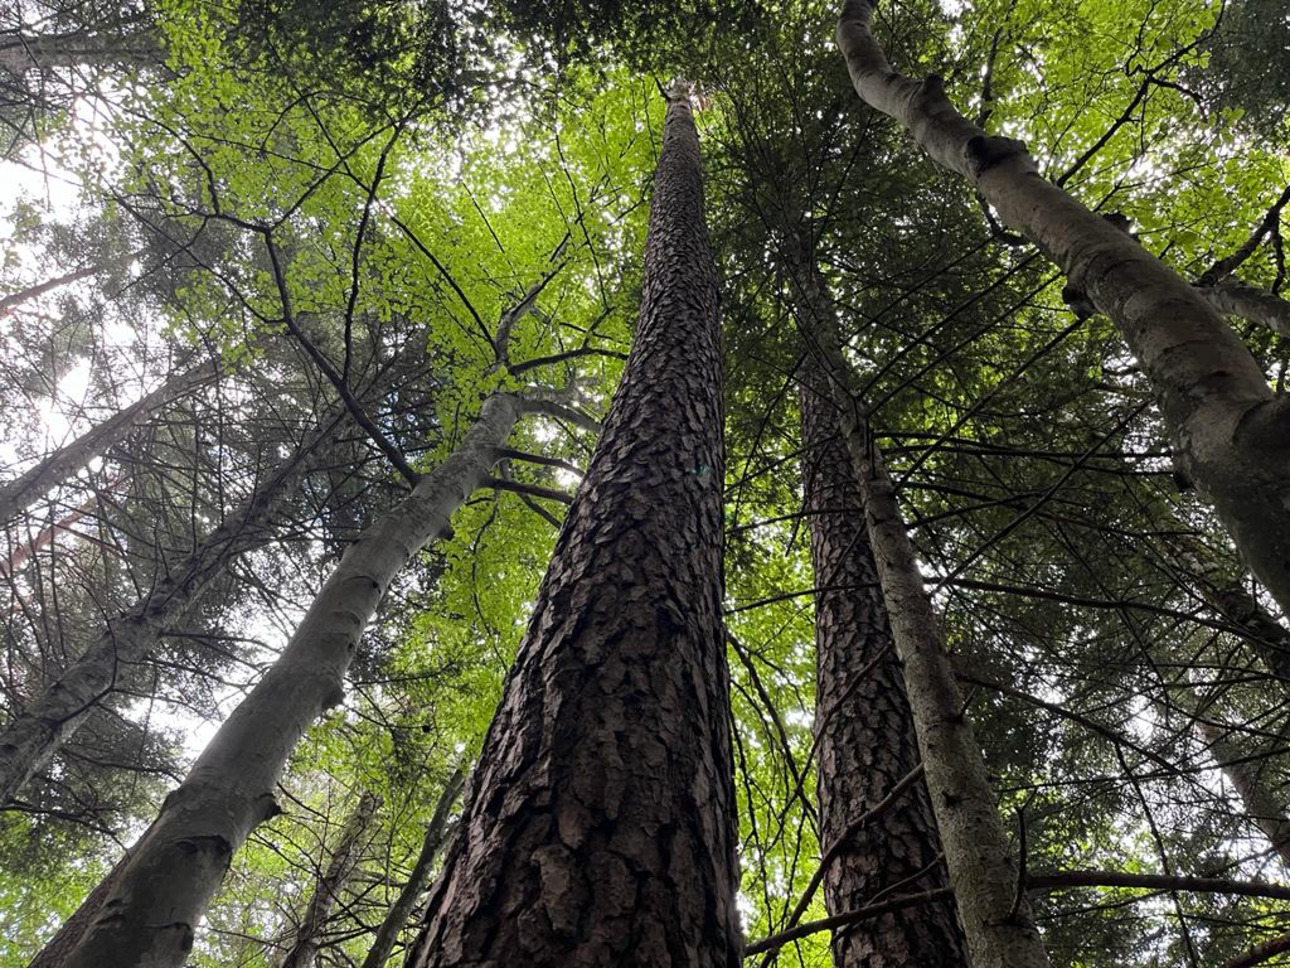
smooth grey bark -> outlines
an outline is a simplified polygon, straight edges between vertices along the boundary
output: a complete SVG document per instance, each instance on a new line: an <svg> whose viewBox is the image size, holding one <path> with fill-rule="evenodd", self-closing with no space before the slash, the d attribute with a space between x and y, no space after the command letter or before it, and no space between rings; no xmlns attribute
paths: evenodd
<svg viewBox="0 0 1290 968"><path fill-rule="evenodd" d="M382 803L381 798L370 792L364 792L344 826L337 844L332 852L326 868L319 878L309 903L298 927L292 944L280 962L280 968L312 968L323 940L327 922L343 889L361 860L364 837Z"/></svg>
<svg viewBox="0 0 1290 968"><path fill-rule="evenodd" d="M1266 761L1249 759L1243 753L1228 730L1206 718L1198 717L1196 725L1197 732L1217 764L1236 791L1246 815L1261 831L1286 868L1290 870L1290 819L1287 815L1285 798L1276 795L1268 786L1259 767Z"/></svg>
<svg viewBox="0 0 1290 968"><path fill-rule="evenodd" d="M223 371L223 364L217 359L198 364L176 374L150 393L88 430L79 437L48 455L15 479L0 486L0 526L8 523L46 491L89 464L90 460L124 439L148 415L217 378Z"/></svg>
<svg viewBox="0 0 1290 968"><path fill-rule="evenodd" d="M1221 313L1237 316L1264 326L1281 336L1290 337L1290 302L1274 294L1237 281L1226 281L1215 285L1196 288L1212 306Z"/></svg>
<svg viewBox="0 0 1290 968"><path fill-rule="evenodd" d="M410 559L436 537L449 532L451 516L486 479L502 447L525 408L525 402L513 394L496 393L483 403L479 417L452 454L436 469L424 475L410 494L378 518L346 552L308 609L283 653L223 724L181 784L168 798L64 968L101 968L105 965L138 968L178 968L192 947L196 925L221 882L232 855L258 825L280 812L273 791L292 751L312 722L344 698L344 678L364 631L390 582Z"/></svg>
<svg viewBox="0 0 1290 968"><path fill-rule="evenodd" d="M1070 286L1113 320L1147 376L1172 438L1176 463L1210 501L1250 567L1287 614L1290 607L1290 397L1274 393L1250 352L1205 297L1126 233L1039 175L1033 160L1019 141L990 136L957 112L944 94L942 81L933 75L921 83L893 72L869 28L876 0L845 0L837 35L854 87L864 101L899 121L937 163L964 176L1009 225L1031 240L1066 273Z"/></svg>
<svg viewBox="0 0 1290 968"><path fill-rule="evenodd" d="M268 526L274 514L307 470L313 452L341 419L338 415L311 432L254 492L180 562L159 579L149 593L127 611L109 621L103 633L40 694L15 713L0 731L0 804L9 801L77 731L100 701L110 694L130 668L146 660L167 633L232 559L269 540Z"/></svg>
<svg viewBox="0 0 1290 968"><path fill-rule="evenodd" d="M832 381L832 393L842 434L860 487L869 538L904 677L928 789L973 968L1048 968L1049 962L1024 893L1018 891L1019 877L979 746L973 734L932 605L884 462L858 403L855 373L843 356L833 315L816 313L809 319L808 337Z"/></svg>
<svg viewBox="0 0 1290 968"><path fill-rule="evenodd" d="M0 298L0 318L11 315L18 306L27 301L66 285L94 276L108 268L109 262L94 263L69 273L53 277ZM138 249L121 257L122 261L129 262L145 253L147 249Z"/></svg>
<svg viewBox="0 0 1290 968"><path fill-rule="evenodd" d="M53 34L23 34L8 32L0 35L0 70L19 77L30 71L81 66L161 64L165 58L165 51L158 34L146 28L133 29L127 20L118 24L123 30L115 34L106 29L107 25L94 29L85 29Z"/></svg>
<svg viewBox="0 0 1290 968"><path fill-rule="evenodd" d="M424 888L435 859L446 837L448 826L448 816L460 794L465 781L464 771L458 769L449 779L438 801L430 823L427 827L421 850L410 875L383 921L362 964L362 968L382 968L389 959L399 935L412 917L417 899Z"/></svg>
<svg viewBox="0 0 1290 968"><path fill-rule="evenodd" d="M729 689L722 616L722 574L724 450L718 284L706 227L698 136L687 100L669 98L646 245L641 313L630 357L583 484L567 517L469 789L460 827L436 885L408 968L502 968L737 968L740 964L732 759L728 728Z"/></svg>

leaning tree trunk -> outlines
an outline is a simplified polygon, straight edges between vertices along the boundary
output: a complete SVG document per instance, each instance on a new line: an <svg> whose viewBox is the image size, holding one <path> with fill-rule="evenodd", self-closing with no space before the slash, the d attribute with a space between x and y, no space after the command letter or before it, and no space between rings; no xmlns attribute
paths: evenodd
<svg viewBox="0 0 1290 968"><path fill-rule="evenodd" d="M518 396L498 393L486 399L478 419L455 450L436 470L423 476L409 496L381 516L351 545L305 614L283 653L223 724L181 784L168 798L64 968L99 968L104 965L138 968L177 968L192 946L196 925L221 882L232 855L258 825L280 812L273 791L295 745L318 716L344 699L344 678L363 632L393 577L432 539L449 531L450 517L485 480L525 406Z"/></svg>
<svg viewBox="0 0 1290 968"><path fill-rule="evenodd" d="M863 518L856 510L863 502L838 425L828 383L813 356L807 354L801 398L805 509L808 513L814 574L817 663L816 724L821 848L830 865L823 873L824 901L830 916L862 907L880 897L947 886L936 825L925 782L915 782L876 818L865 819L919 764L917 737ZM965 943L951 901L918 908L906 908L837 930L832 937L833 963L838 968L903 968L910 965L967 966Z"/></svg>
<svg viewBox="0 0 1290 968"><path fill-rule="evenodd" d="M131 609L109 621L104 632L37 697L20 710L0 730L0 803L8 802L78 730L98 704L112 692L132 668L147 659L188 608L233 559L268 540L268 526L279 505L289 497L306 469L314 449L329 435L340 418L335 418L309 435L241 505L164 577Z"/></svg>
<svg viewBox="0 0 1290 968"><path fill-rule="evenodd" d="M1178 466L1207 496L1251 568L1287 614L1290 609L1290 398L1273 392L1254 357L1204 296L1119 228L1038 175L1034 161L1019 141L989 136L953 109L937 76L920 83L893 72L869 28L876 0L846 0L837 33L854 86L863 100L902 123L936 162L965 176L1006 222L1040 247L1067 275L1070 285L1115 322L1148 378L1172 437Z"/></svg>
<svg viewBox="0 0 1290 968"><path fill-rule="evenodd" d="M817 270L798 282L804 287L803 304L813 309L801 321L811 353L816 353L829 378L839 425L860 489L870 543L898 657L902 666L926 781L973 968L1047 968L1049 962L1019 880L980 749L969 724L946 649L884 462L857 402L855 373L843 356L830 301Z"/></svg>
<svg viewBox="0 0 1290 968"><path fill-rule="evenodd" d="M327 922L343 889L361 860L364 837L382 803L381 798L366 791L360 797L353 812L346 822L326 868L319 877L312 896L290 947L280 963L280 968L312 968L324 937Z"/></svg>
<svg viewBox="0 0 1290 968"><path fill-rule="evenodd" d="M169 378L161 386L87 431L71 442L53 452L15 479L0 486L0 526L9 523L26 507L38 499L42 493L89 464L91 460L122 440L149 414L216 378L222 371L222 363L217 359L201 363Z"/></svg>
<svg viewBox="0 0 1290 968"><path fill-rule="evenodd" d="M1253 653L1258 656L1266 668L1286 685L1290 687L1290 632L1270 614L1246 586L1242 576L1225 567L1202 541L1187 534L1182 522L1170 514L1166 524L1181 535L1171 553L1192 574L1202 580L1200 591L1206 601L1225 619L1239 630Z"/></svg>
<svg viewBox="0 0 1290 968"><path fill-rule="evenodd" d="M1235 789L1246 815L1262 832L1286 869L1290 871L1290 820L1285 799L1274 794L1260 770L1263 760L1251 760L1242 754L1229 732L1219 725L1205 719L1197 719L1197 732L1223 773Z"/></svg>
<svg viewBox="0 0 1290 968"><path fill-rule="evenodd" d="M464 773L459 769L449 779L439 799L430 823L427 827L421 850L410 875L382 923L361 968L382 968L389 959L398 936L408 924L419 896L424 888L432 866L447 833L448 816L460 793L464 783Z"/></svg>
<svg viewBox="0 0 1290 968"><path fill-rule="evenodd" d="M1240 317L1263 326L1282 337L1290 337L1290 302L1275 294L1240 282L1230 281L1206 287L1197 286L1197 290L1218 312Z"/></svg>
<svg viewBox="0 0 1290 968"><path fill-rule="evenodd" d="M29 34L11 33L0 40L0 70L19 77L29 71L56 68L121 65L132 67L164 63L165 51L158 32L142 28L113 35L108 30L86 29L56 34ZM129 28L129 21L121 20L119 26ZM104 26L115 26L110 22Z"/></svg>
<svg viewBox="0 0 1290 968"><path fill-rule="evenodd" d="M569 513L470 787L469 801L408 966L420 968L455 966L736 968L740 963L728 686L722 617L722 383L716 275L705 225L698 139L689 104L681 99L669 101L662 152L655 177L640 321L626 370L578 497Z"/></svg>

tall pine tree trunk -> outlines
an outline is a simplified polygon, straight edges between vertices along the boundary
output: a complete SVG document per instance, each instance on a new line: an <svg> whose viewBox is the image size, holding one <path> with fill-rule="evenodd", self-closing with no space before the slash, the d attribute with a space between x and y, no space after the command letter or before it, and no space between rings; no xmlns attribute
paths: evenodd
<svg viewBox="0 0 1290 968"><path fill-rule="evenodd" d="M494 965L533 968L735 968L740 964L728 680L722 623L723 423L717 278L706 231L698 138L688 102L671 100L655 179L640 321L625 373L577 500L570 510L472 782L464 815L409 964L415 968Z"/></svg>
<svg viewBox="0 0 1290 968"><path fill-rule="evenodd" d="M194 764L184 782L171 793L64 968L101 968L106 965L136 968L178 968L193 944L195 927L221 882L232 855L258 825L280 812L273 792L290 754L311 723L344 697L344 679L362 634L389 584L411 557L435 537L448 531L451 516L486 479L526 404L518 396L498 392L486 400L475 423L452 454L434 471L425 475L407 497L377 519L347 551L310 606L281 656L228 718Z"/></svg>
<svg viewBox="0 0 1290 968"><path fill-rule="evenodd" d="M862 500L838 424L827 378L809 353L804 368L801 398L805 510L808 514L814 575L817 672L816 722L821 845L827 856L835 844L844 844L824 873L823 890L827 912L833 916L900 893L945 887L947 883L940 856L940 842L925 782L914 782L892 805L851 833L850 828L876 807L919 765L917 738L862 513ZM833 963L838 968L904 968L912 965L947 968L967 966L965 944L951 901L907 908L837 930L833 937Z"/></svg>
<svg viewBox="0 0 1290 968"><path fill-rule="evenodd" d="M828 375L841 433L860 489L869 540L907 690L926 781L973 968L1047 968L1049 962L1020 883L980 749L969 724L936 618L884 462L857 402L855 373L843 356L830 303L818 271L800 278L806 312L800 322L809 346Z"/></svg>
<svg viewBox="0 0 1290 968"><path fill-rule="evenodd" d="M1205 296L1110 221L1094 213L1056 185L1041 177L1023 143L988 135L953 109L937 76L920 83L893 72L869 28L876 0L846 0L837 33L854 86L863 100L902 123L936 162L966 177L1008 225L1025 234L1066 273L1071 287L1114 321L1147 376L1172 437L1176 463L1209 499L1254 573L1286 612L1290 609L1290 397L1274 393L1252 355Z"/></svg>
<svg viewBox="0 0 1290 968"><path fill-rule="evenodd" d="M360 797L351 815L345 823L338 842L332 852L326 868L319 877L306 911L295 933L292 945L280 962L280 968L313 968L317 954L324 940L327 922L343 889L361 860L364 838L381 804L381 799L370 792L365 792Z"/></svg>
<svg viewBox="0 0 1290 968"><path fill-rule="evenodd" d="M38 696L15 713L0 731L0 804L9 801L79 729L91 712L151 655L165 635L232 559L269 540L268 524L282 501L291 496L317 446L330 435L341 418L337 417L310 433L256 490L192 551L156 582L154 587L128 611L111 619L100 636Z"/></svg>

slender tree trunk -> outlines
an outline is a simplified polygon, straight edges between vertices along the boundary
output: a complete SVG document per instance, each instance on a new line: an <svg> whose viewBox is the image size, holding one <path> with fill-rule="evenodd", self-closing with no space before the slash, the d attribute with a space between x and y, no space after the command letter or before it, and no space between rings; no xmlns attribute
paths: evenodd
<svg viewBox="0 0 1290 968"><path fill-rule="evenodd" d="M280 963L280 968L313 968L317 953L323 941L327 922L343 889L361 860L364 837L382 803L381 798L369 792L364 792L346 823L325 870L319 878L313 894L297 931L292 945Z"/></svg>
<svg viewBox="0 0 1290 968"><path fill-rule="evenodd" d="M1226 620L1242 631L1249 646L1272 674L1290 686L1290 632L1270 614L1244 584L1241 575L1233 573L1217 561L1208 547L1199 540L1184 535L1174 553L1180 564L1203 581L1201 594ZM1183 524L1171 515L1168 523L1173 530L1184 531Z"/></svg>
<svg viewBox="0 0 1290 968"><path fill-rule="evenodd" d="M830 380L840 428L860 487L870 544L908 694L927 785L973 968L1047 968L1049 963L1023 891L979 747L969 725L939 627L885 465L857 403L854 372L842 355L831 305L817 271L800 280L809 317L801 321L811 350L817 353Z"/></svg>
<svg viewBox="0 0 1290 968"><path fill-rule="evenodd" d="M1269 788L1259 768L1265 761L1246 759L1228 731L1213 722L1197 719L1197 731L1220 768L1238 794L1246 815L1256 824L1286 868L1290 870L1290 820L1286 813L1286 802Z"/></svg>
<svg viewBox="0 0 1290 968"><path fill-rule="evenodd" d="M815 604L817 671L816 721L821 844L824 851L847 839L823 877L824 900L830 916L860 908L884 895L947 887L939 838L925 782L914 783L895 804L847 838L849 828L877 806L919 763L916 732L862 515L845 509L861 507L861 496L838 426L828 380L808 354L801 397L805 507L810 514L811 553L817 589ZM918 908L906 908L838 930L832 935L833 963L838 968L904 968L908 966L967 966L966 946L951 903L938 903Z"/></svg>
<svg viewBox="0 0 1290 968"><path fill-rule="evenodd" d="M44 548L52 546L61 534L74 534L71 529L98 509L103 495L111 492L127 480L124 476L119 476L102 488L97 490L76 509L44 528L32 538L20 542L0 564L0 579L9 578L21 571L32 557Z"/></svg>
<svg viewBox="0 0 1290 968"><path fill-rule="evenodd" d="M255 492L166 576L157 581L152 590L130 610L111 620L102 634L37 697L15 714L0 732L0 804L9 801L75 733L102 699L109 695L130 669L148 658L167 631L174 627L186 610L234 558L267 540L270 519L304 474L314 448L328 436L341 417L334 417L327 425L312 432Z"/></svg>
<svg viewBox="0 0 1290 968"><path fill-rule="evenodd" d="M344 697L344 678L362 634L388 586L407 561L435 537L448 532L451 516L484 481L525 406L520 397L497 393L486 400L476 422L453 453L437 469L423 477L408 497L379 517L348 550L311 605L281 656L230 716L194 764L183 784L172 792L64 968L101 968L106 965L136 968L178 968L192 945L196 926L223 877L231 857L258 825L279 812L273 791L292 751L310 724Z"/></svg>
<svg viewBox="0 0 1290 968"><path fill-rule="evenodd" d="M398 937L411 918L418 898L424 887L435 859L446 835L448 824L448 816L460 793L464 783L464 772L459 769L451 776L440 797L430 823L427 827L421 850L410 876L382 923L361 968L382 968L389 959Z"/></svg>
<svg viewBox="0 0 1290 968"><path fill-rule="evenodd" d="M222 364L216 359L192 367L170 378L161 386L87 431L76 439L51 453L23 474L0 487L0 525L7 524L45 492L88 464L91 460L122 440L149 414L216 378L222 371Z"/></svg>
<svg viewBox="0 0 1290 968"><path fill-rule="evenodd" d="M1273 393L1253 356L1205 297L1126 233L1038 175L1034 161L1019 141L989 136L957 112L945 96L939 77L920 83L893 72L868 28L876 0L846 0L837 33L854 86L863 100L902 123L936 162L965 176L1007 223L1039 246L1067 275L1070 285L1115 322L1150 381L1174 443L1175 460L1211 502L1256 576L1271 592L1285 612L1290 610L1290 397Z"/></svg>
<svg viewBox="0 0 1290 968"><path fill-rule="evenodd" d="M50 278L0 298L0 319L12 314L18 305L64 286L96 275L110 267L110 262L100 262L91 264L75 271ZM143 255L148 249L141 248L120 257L120 261L129 263Z"/></svg>
<svg viewBox="0 0 1290 968"><path fill-rule="evenodd" d="M498 965L558 968L735 968L740 964L728 678L722 624L722 387L717 280L705 225L698 139L687 101L670 100L654 190L640 321L627 368L581 490L568 516L473 779L459 832L445 862L409 965L415 968Z"/></svg>

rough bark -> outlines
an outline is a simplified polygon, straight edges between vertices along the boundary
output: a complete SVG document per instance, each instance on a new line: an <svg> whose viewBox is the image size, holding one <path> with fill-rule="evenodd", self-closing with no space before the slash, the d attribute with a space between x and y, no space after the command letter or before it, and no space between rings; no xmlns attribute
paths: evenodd
<svg viewBox="0 0 1290 968"><path fill-rule="evenodd" d="M122 440L148 415L217 377L222 371L222 364L217 359L194 366L170 378L161 386L87 431L79 437L50 454L18 477L0 487L0 525L7 524L45 492L88 464L91 460Z"/></svg>
<svg viewBox="0 0 1290 968"><path fill-rule="evenodd" d="M344 825L340 838L330 857L327 867L320 876L304 915L295 933L293 942L280 963L280 968L312 968L325 935L326 925L340 895L349 879L361 860L364 837L381 805L381 798L366 791L360 797L353 812Z"/></svg>
<svg viewBox="0 0 1290 968"><path fill-rule="evenodd" d="M697 133L687 102L670 101L653 196L640 321L625 373L580 492L568 516L471 784L461 826L446 859L409 964L413 968L522 965L528 968L735 968L740 962L727 670L722 625L722 380L716 275L706 231Z"/></svg>
<svg viewBox="0 0 1290 968"><path fill-rule="evenodd" d="M258 825L279 812L273 791L292 750L309 726L326 710L344 699L344 678L362 634L391 580L430 540L448 531L451 516L485 479L524 408L524 402L511 394L496 394L486 399L478 419L453 453L437 469L423 476L412 492L374 522L347 551L307 611L281 656L229 717L194 764L184 782L172 792L81 941L65 963L65 968L100 968L105 965L139 968L177 968L192 946L196 926L221 881L231 857Z"/></svg>
<svg viewBox="0 0 1290 968"><path fill-rule="evenodd" d="M805 509L808 513L815 584L815 630L817 654L817 784L821 845L838 844L853 824L874 809L919 763L916 733L863 518L844 509L862 507L861 496L838 425L827 379L808 355L801 396ZM936 823L925 783L917 781L896 802L851 837L823 876L824 901L830 916L851 911L893 893L946 887ZM921 908L905 907L836 930L831 941L836 968L883 968L967 966L965 943L952 904L934 903Z"/></svg>
<svg viewBox="0 0 1290 968"><path fill-rule="evenodd" d="M842 354L832 313L812 313L802 324L829 377L840 428L861 491L869 539L908 694L926 780L973 968L1048 968L1048 959L1024 896L981 753L970 726L939 627L885 465L856 401L856 376ZM818 294L810 296L809 306L825 304Z"/></svg>
<svg viewBox="0 0 1290 968"><path fill-rule="evenodd" d="M1001 220L1030 239L1066 273L1071 286L1114 321L1148 378L1171 435L1178 466L1210 501L1256 576L1290 614L1290 398L1274 393L1250 352L1203 295L1118 227L1037 174L1036 165L1019 141L990 136L953 109L937 76L920 83L893 72L868 28L876 0L846 0L837 34L854 85L862 100L899 121L936 162L964 176L998 213Z"/></svg>
<svg viewBox="0 0 1290 968"><path fill-rule="evenodd" d="M269 521L306 471L315 448L330 434L339 416L309 434L240 507L231 512L193 551L157 581L152 590L129 610L110 620L101 635L43 691L23 708L16 711L0 732L0 804L9 801L78 730L96 706L140 663L146 660L210 583L221 574L231 560L267 540Z"/></svg>
<svg viewBox="0 0 1290 968"><path fill-rule="evenodd" d="M421 850L408 880L384 919L362 964L362 968L382 968L389 959L399 935L408 924L419 896L424 888L432 866L446 836L449 814L459 795L464 784L464 773L459 769L449 780L438 802L430 823L427 827Z"/></svg>

